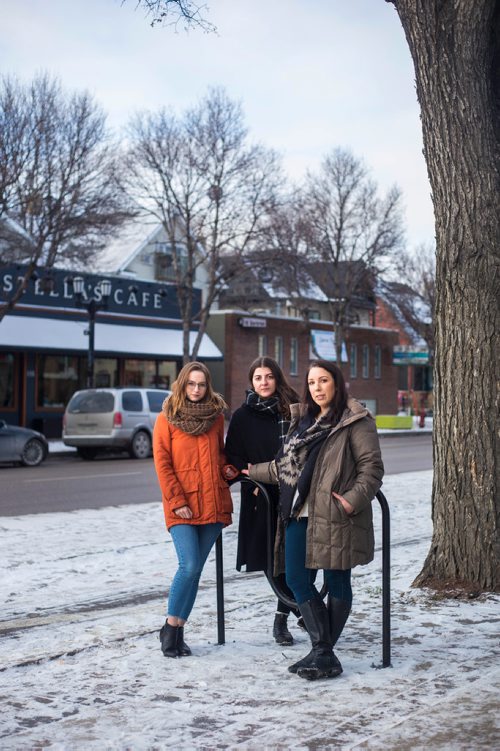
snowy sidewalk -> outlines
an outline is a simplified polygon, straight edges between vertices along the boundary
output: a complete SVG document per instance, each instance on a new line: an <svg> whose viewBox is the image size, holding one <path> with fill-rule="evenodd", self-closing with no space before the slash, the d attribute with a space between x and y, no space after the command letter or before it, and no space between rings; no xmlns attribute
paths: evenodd
<svg viewBox="0 0 500 751"><path fill-rule="evenodd" d="M409 588L427 553L431 533L430 510L431 471L387 476L383 488L391 508L392 548L392 669L374 669L381 661L381 593L380 550L372 565L354 570L354 610L336 650L345 668L342 677L311 684L287 672L286 667L309 650L307 637L291 623L296 645L282 649L271 640L275 599L262 575L235 573L236 523L224 532L226 645L217 646L215 562L209 559L186 635L194 656L171 661L161 655L157 633L164 617L164 595L176 562L159 503L1 519L2 561L0 641L1 749L103 750L202 749L460 749L499 749L498 710L498 596L482 597L472 601L442 600ZM379 526L380 512L375 501L373 514Z"/></svg>

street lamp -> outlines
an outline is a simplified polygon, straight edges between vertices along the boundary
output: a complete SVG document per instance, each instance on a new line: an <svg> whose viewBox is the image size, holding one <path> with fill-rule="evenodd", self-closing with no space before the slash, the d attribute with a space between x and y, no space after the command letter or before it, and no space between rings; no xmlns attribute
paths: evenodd
<svg viewBox="0 0 500 751"><path fill-rule="evenodd" d="M76 277L72 279L68 279L68 283L72 286L75 299L77 306L86 310L89 318L89 325L88 332L89 340L87 356L87 388L94 388L94 382L95 335L95 323L96 315L99 310L107 309L112 286L110 280L103 280L98 283L96 287L100 292L100 297L93 297L88 301L84 299L85 285L85 281L83 277Z"/></svg>

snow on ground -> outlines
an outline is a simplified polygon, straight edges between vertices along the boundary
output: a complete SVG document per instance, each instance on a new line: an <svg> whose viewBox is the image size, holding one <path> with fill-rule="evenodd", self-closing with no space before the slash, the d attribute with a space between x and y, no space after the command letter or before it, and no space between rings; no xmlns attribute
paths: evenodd
<svg viewBox="0 0 500 751"><path fill-rule="evenodd" d="M431 532L430 509L431 471L387 476L383 489L391 507L392 607L392 668L375 669L381 662L381 553L371 565L354 570L354 610L336 651L345 669L341 677L312 684L286 672L287 665L309 652L308 637L291 622L296 644L288 649L277 646L271 636L275 599L262 574L238 574L234 569L237 521L224 532L226 645L217 645L217 629L214 555L209 559L186 634L194 656L175 660L162 657L157 633L164 619L165 595L175 568L175 556L159 503L0 519L2 560L0 642L0 748L69 750L230 749L498 749L498 596L482 597L471 601L443 600L409 588L428 551ZM376 540L381 540L379 503L375 502Z"/></svg>

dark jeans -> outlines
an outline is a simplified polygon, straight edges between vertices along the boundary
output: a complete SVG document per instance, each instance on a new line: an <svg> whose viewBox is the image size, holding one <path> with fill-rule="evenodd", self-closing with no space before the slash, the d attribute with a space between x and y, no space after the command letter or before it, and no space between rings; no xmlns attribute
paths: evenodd
<svg viewBox="0 0 500 751"><path fill-rule="evenodd" d="M293 593L296 601L299 605L314 598L318 598L318 591L314 585L317 570L305 568L306 554L306 538L308 519L304 517L297 520L290 520L286 528L285 537L285 553L286 581ZM329 595L352 604L351 570L323 569L324 577Z"/></svg>

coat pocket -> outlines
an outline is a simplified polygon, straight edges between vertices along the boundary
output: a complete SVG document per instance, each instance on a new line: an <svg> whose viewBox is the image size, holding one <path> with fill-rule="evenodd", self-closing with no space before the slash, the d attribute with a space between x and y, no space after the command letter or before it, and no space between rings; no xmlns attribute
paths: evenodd
<svg viewBox="0 0 500 751"><path fill-rule="evenodd" d="M188 469L190 470L181 470L176 473L186 499L187 504L191 510L194 518L200 517L200 503L199 499L200 479L197 470Z"/></svg>
<svg viewBox="0 0 500 751"><path fill-rule="evenodd" d="M331 518L332 522L343 524L351 524L352 518L345 510L341 502L331 494Z"/></svg>

